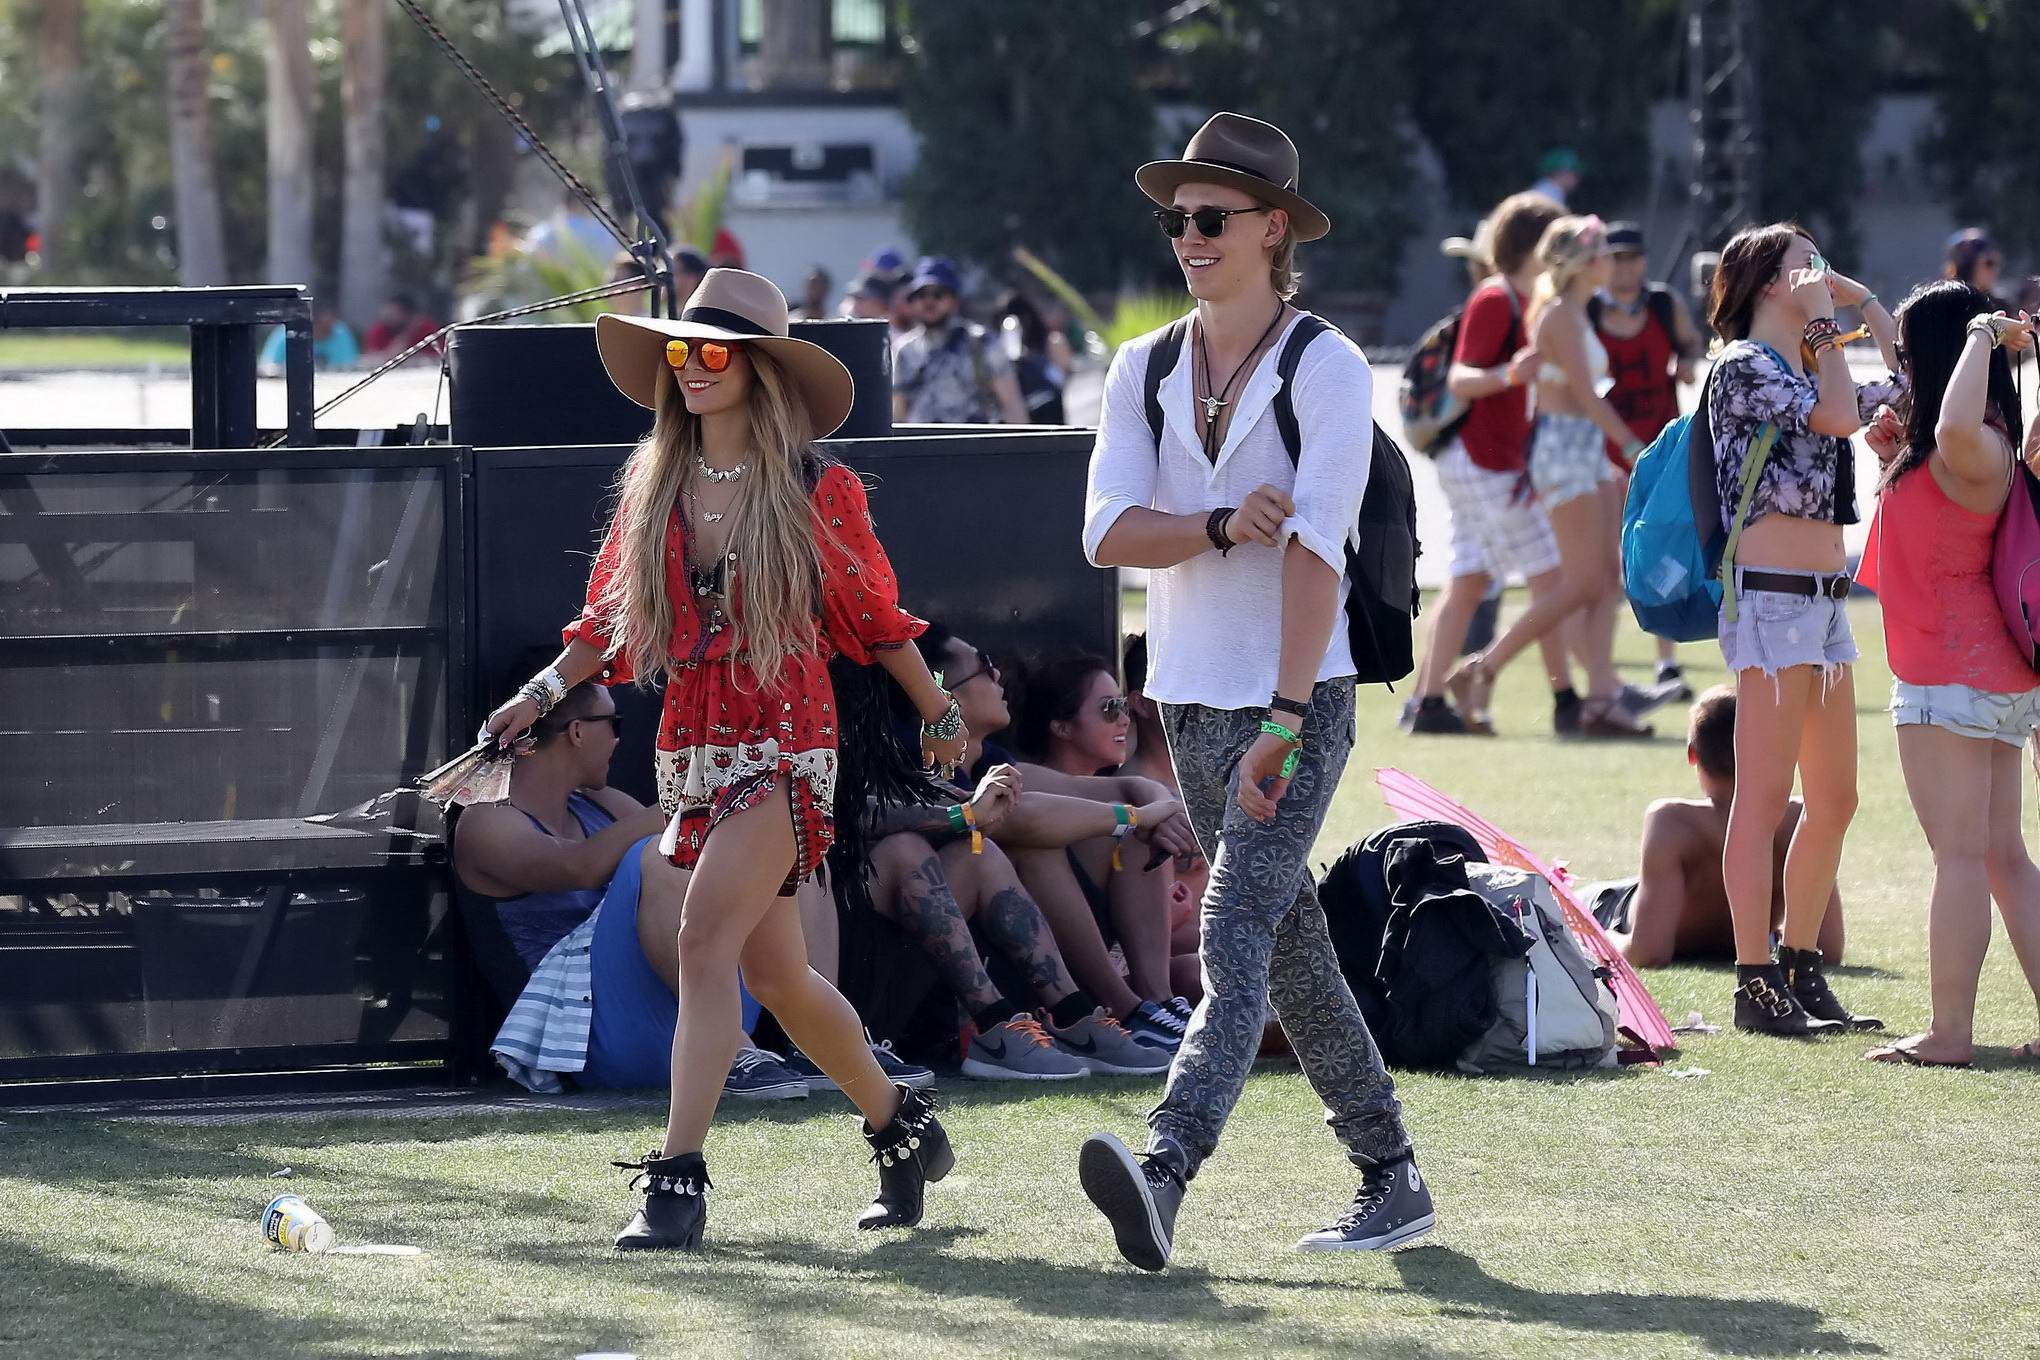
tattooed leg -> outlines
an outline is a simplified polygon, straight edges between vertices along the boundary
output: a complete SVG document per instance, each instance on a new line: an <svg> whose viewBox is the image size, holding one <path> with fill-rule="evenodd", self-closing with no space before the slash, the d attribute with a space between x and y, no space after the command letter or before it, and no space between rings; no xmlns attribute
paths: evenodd
<svg viewBox="0 0 2040 1360"><path fill-rule="evenodd" d="M924 838L909 833L886 838L873 852L873 898L877 913L891 920L916 941L934 964L940 982L970 1011L976 1014L1002 999L983 966L964 915L935 851Z"/></svg>
<svg viewBox="0 0 2040 1360"><path fill-rule="evenodd" d="M1041 910L1021 885L1017 871L996 844L986 843L982 855L972 855L962 841L945 847L939 856L958 892L992 943L1021 969L1030 988L1042 1004L1050 1007L1076 991Z"/></svg>

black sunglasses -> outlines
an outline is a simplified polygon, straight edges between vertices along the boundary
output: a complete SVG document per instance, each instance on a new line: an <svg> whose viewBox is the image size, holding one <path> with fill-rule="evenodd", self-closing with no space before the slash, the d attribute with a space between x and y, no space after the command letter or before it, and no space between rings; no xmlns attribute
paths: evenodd
<svg viewBox="0 0 2040 1360"><path fill-rule="evenodd" d="M998 678L997 668L988 654L981 649L973 649L979 668L944 685L952 694L970 681L985 675L991 675L994 679ZM944 678L938 674L937 679L939 684L944 683Z"/></svg>
<svg viewBox="0 0 2040 1360"><path fill-rule="evenodd" d="M1271 211L1267 205L1242 209L1226 210L1208 206L1189 211L1174 207L1158 208L1153 214L1165 236L1173 240L1184 237L1188 223L1194 223L1201 236L1214 239L1222 234L1230 216Z"/></svg>
<svg viewBox="0 0 2040 1360"><path fill-rule="evenodd" d="M606 714L592 715L581 715L567 719L556 726L553 730L563 732L575 722L606 722L611 724L613 733L617 738L621 739L623 715L618 711Z"/></svg>

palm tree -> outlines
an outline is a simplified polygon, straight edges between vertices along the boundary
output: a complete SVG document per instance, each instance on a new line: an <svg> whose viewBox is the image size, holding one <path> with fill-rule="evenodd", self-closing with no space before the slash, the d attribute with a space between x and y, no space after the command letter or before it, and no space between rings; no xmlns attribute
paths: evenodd
<svg viewBox="0 0 2040 1360"><path fill-rule="evenodd" d="M385 0L342 0L344 159L339 311L349 325L363 331L373 319L386 293L387 260L383 235L386 165L384 122L386 75Z"/></svg>
<svg viewBox="0 0 2040 1360"><path fill-rule="evenodd" d="M187 285L217 284L228 281L221 209L214 171L208 103L209 57L203 0L166 0L168 96L180 281Z"/></svg>
<svg viewBox="0 0 2040 1360"><path fill-rule="evenodd" d="M43 0L39 53L41 85L37 219L41 240L42 264L47 276L54 278L68 269L68 218L79 188L78 164L81 123L87 86L80 65L82 0Z"/></svg>
<svg viewBox="0 0 2040 1360"><path fill-rule="evenodd" d="M312 132L315 91L306 9L301 0L266 0L269 34L265 61L268 76L267 125L268 245L267 277L269 282L311 285L314 271L312 231L313 199Z"/></svg>

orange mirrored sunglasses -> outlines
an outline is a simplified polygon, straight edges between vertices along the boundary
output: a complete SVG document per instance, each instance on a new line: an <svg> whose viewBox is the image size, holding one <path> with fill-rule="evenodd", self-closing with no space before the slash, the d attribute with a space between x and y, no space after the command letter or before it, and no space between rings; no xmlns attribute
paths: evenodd
<svg viewBox="0 0 2040 1360"><path fill-rule="evenodd" d="M678 370L685 368L691 353L698 356L704 370L719 374L728 368L734 348L731 344L715 341L699 341L692 344L684 339L676 338L668 341L666 348L666 360L673 369Z"/></svg>

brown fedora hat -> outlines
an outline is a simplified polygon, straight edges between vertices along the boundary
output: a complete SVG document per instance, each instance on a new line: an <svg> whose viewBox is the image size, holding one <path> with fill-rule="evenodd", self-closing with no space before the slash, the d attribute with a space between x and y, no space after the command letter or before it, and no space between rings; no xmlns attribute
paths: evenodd
<svg viewBox="0 0 2040 1360"><path fill-rule="evenodd" d="M606 371L618 390L637 404L656 411L659 387L671 370L665 354L668 339L725 341L754 347L769 355L787 372L807 413L816 439L828 437L847 419L853 403L854 382L846 366L821 346L790 337L787 303L783 294L770 280L746 271L718 267L707 272L677 320L604 313L596 319L597 347Z"/></svg>
<svg viewBox="0 0 2040 1360"><path fill-rule="evenodd" d="M1182 159L1150 162L1136 171L1136 183L1147 196L1164 207L1172 206L1175 189L1186 183L1215 183L1238 188L1264 203L1287 211L1296 241L1314 241L1328 234L1332 224L1326 215L1297 192L1300 156L1288 136L1271 124L1229 111L1213 115L1190 139Z"/></svg>

